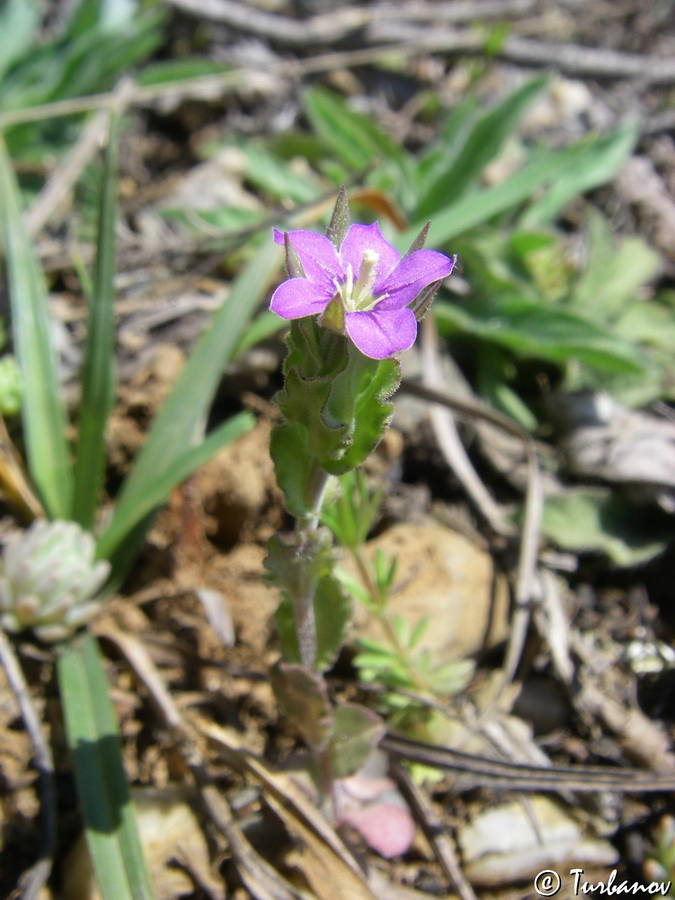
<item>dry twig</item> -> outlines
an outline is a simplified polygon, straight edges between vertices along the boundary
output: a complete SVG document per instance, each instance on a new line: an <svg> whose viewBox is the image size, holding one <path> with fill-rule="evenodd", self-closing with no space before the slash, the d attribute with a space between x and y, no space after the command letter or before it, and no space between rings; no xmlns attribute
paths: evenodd
<svg viewBox="0 0 675 900"><path fill-rule="evenodd" d="M38 771L38 789L42 814L42 843L39 860L21 876L19 888L22 900L37 900L51 872L56 844L56 799L54 779L54 764L50 746L46 739L19 662L12 645L4 632L0 627L0 663L5 670L9 685L16 699L27 732L32 743L35 766Z"/></svg>

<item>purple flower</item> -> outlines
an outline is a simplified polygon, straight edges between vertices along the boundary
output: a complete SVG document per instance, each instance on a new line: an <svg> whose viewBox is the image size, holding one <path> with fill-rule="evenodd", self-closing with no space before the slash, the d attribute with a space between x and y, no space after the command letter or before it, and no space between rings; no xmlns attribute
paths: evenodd
<svg viewBox="0 0 675 900"><path fill-rule="evenodd" d="M349 228L339 249L326 237L306 230L297 230L287 233L290 244L302 266L304 277L292 277L280 284L271 298L270 309L283 318L292 319L324 313L332 300L339 304L339 316L331 315L329 327L335 327L336 320L362 354L375 359L384 359L410 347L415 340L417 329L416 313L409 307L426 288L448 276L455 261L438 252L418 248L401 259L399 252L382 237L378 224L369 225L352 224ZM274 238L277 243L284 244L284 234L275 229Z"/></svg>

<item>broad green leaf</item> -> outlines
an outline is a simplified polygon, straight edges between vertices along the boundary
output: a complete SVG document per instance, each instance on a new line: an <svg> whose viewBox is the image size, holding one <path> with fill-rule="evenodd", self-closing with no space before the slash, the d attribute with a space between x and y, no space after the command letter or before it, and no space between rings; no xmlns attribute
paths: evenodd
<svg viewBox="0 0 675 900"><path fill-rule="evenodd" d="M340 460L324 464L327 471L337 474L341 474L362 464L380 441L391 417L393 406L386 401L395 393L400 383L400 364L397 359L390 358L378 362L363 357L366 363L358 374L359 380L356 402L353 415L353 426L350 445ZM338 387L340 379L336 379Z"/></svg>
<svg viewBox="0 0 675 900"><path fill-rule="evenodd" d="M152 900L154 893L143 855L121 756L121 747L115 715L97 643L94 637L85 633L60 651L57 661L57 670L67 742L71 752L87 842L99 890L104 900Z"/></svg>
<svg viewBox="0 0 675 900"><path fill-rule="evenodd" d="M592 308L597 317L613 318L625 311L629 305L639 307L643 301L636 298L637 291L655 277L661 269L661 259L642 237L630 237L617 241L613 239L610 223L598 212L588 215L589 245L587 262L572 291L569 301L570 306L581 310Z"/></svg>
<svg viewBox="0 0 675 900"><path fill-rule="evenodd" d="M415 211L415 219L419 221L431 217L439 210L458 200L486 166L499 152L506 138L511 134L534 99L541 93L548 83L548 76L539 76L527 82L482 116L474 126L461 149L449 165L428 184Z"/></svg>
<svg viewBox="0 0 675 900"><path fill-rule="evenodd" d="M288 422L303 426L306 434L305 455L315 458L330 474L341 474L361 464L380 439L391 414L391 405L385 402L394 392L400 381L398 362L391 359L379 361L366 357L347 339L327 329L320 329L311 317L293 321L287 340L289 350L284 369L285 377L284 389L277 396L278 406Z"/></svg>
<svg viewBox="0 0 675 900"><path fill-rule="evenodd" d="M301 423L282 423L273 428L270 439L270 452L274 462L276 481L283 493L285 508L295 517L302 518L312 513L310 496L312 467L314 461L307 451L307 431Z"/></svg>
<svg viewBox="0 0 675 900"><path fill-rule="evenodd" d="M28 50L40 24L40 8L36 0L6 0L0 9L0 79L14 61L20 59Z"/></svg>
<svg viewBox="0 0 675 900"><path fill-rule="evenodd" d="M550 190L553 185L569 177L580 167L585 171L592 168L588 160L595 161L609 145L607 152L613 160L625 151L629 138L634 139L627 125L625 129L607 137L586 140L562 149L533 151L529 160L516 172L495 186L473 190L457 201L436 212L429 231L427 245L431 247L444 245L461 234L522 203L543 189ZM396 242L398 247L407 248L426 221L421 216ZM523 216L520 221L524 227L535 224ZM538 215L536 221L546 221L546 216Z"/></svg>
<svg viewBox="0 0 675 900"><path fill-rule="evenodd" d="M662 552L673 537L674 529L658 522L653 510L641 510L616 493L603 488L577 488L563 494L546 498L543 511L542 530L545 535L561 548L575 552L598 552L606 554L616 566L631 567L647 561Z"/></svg>
<svg viewBox="0 0 675 900"><path fill-rule="evenodd" d="M294 172L287 163L257 144L249 141L240 143L240 149L246 160L246 178L252 184L276 199L299 205L315 201L321 193L319 181L313 182L307 175Z"/></svg>
<svg viewBox="0 0 675 900"><path fill-rule="evenodd" d="M18 187L4 143L0 136L0 226L4 250L16 357L21 373L23 398L22 409L23 430L30 474L39 492L47 514L51 518L69 518L72 494L72 476L65 434L66 419L60 396L57 365L50 333L50 323L45 284L23 221Z"/></svg>
<svg viewBox="0 0 675 900"><path fill-rule="evenodd" d="M320 671L325 671L331 668L347 636L347 631L351 618L351 603L339 581L329 574L318 579L314 587L314 608L316 628L317 648L316 668ZM299 663L300 659L291 599L288 591L282 590L282 600L275 614L275 625L277 629L284 658Z"/></svg>
<svg viewBox="0 0 675 900"><path fill-rule="evenodd" d="M117 119L112 115L110 125L101 190L98 220L98 234L93 289L89 302L85 348L81 379L82 385L78 436L75 455L72 518L89 531L93 528L98 503L105 460L105 428L114 401L115 383L114 281L115 271L115 231L117 184Z"/></svg>
<svg viewBox="0 0 675 900"><path fill-rule="evenodd" d="M562 167L558 176L553 182L547 192L525 212L521 220L521 225L528 227L545 224L554 220L569 201L575 197L608 182L615 176L623 162L631 153L639 136L639 124L636 119L625 122L615 131L603 136L586 138L576 145L577 153L574 165Z"/></svg>
<svg viewBox="0 0 675 900"><path fill-rule="evenodd" d="M317 637L317 668L322 671L327 671L333 666L340 650L346 639L351 617L351 601L344 591L340 582L333 575L322 578L318 583L314 600Z"/></svg>
<svg viewBox="0 0 675 900"><path fill-rule="evenodd" d="M407 166L406 155L390 137L378 128L373 119L355 111L338 95L324 88L316 87L305 92L302 99L303 107L312 127L325 143L347 167L356 170L365 169L378 160L395 162L400 169Z"/></svg>
<svg viewBox="0 0 675 900"><path fill-rule="evenodd" d="M344 704L336 708L333 715L333 730L329 743L332 765L332 774L337 778L343 778L353 775L362 767L385 733L385 727L380 717L370 710L355 704Z"/></svg>
<svg viewBox="0 0 675 900"><path fill-rule="evenodd" d="M433 307L440 331L448 336L459 333L470 334L508 348L518 356L560 363L576 359L602 371L631 373L643 371L646 362L644 355L631 343L615 337L592 321L580 315L511 296L501 296L493 302L479 301L471 305L470 310L438 300Z"/></svg>

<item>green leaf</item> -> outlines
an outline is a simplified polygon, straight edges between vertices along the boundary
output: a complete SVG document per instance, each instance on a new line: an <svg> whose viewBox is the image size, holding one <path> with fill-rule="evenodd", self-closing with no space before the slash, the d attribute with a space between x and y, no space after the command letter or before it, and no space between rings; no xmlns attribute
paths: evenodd
<svg viewBox="0 0 675 900"><path fill-rule="evenodd" d="M606 554L616 566L631 567L647 561L662 552L673 537L674 530L663 515L661 524L653 510L641 510L628 502L620 495L607 489L589 488L579 488L545 499L541 531L561 548L575 552L600 552Z"/></svg>
<svg viewBox="0 0 675 900"><path fill-rule="evenodd" d="M329 743L332 765L332 772L335 778L344 778L354 774L362 767L385 733L385 727L380 717L370 710L355 704L344 704L336 708L333 715L333 730Z"/></svg>
<svg viewBox="0 0 675 900"><path fill-rule="evenodd" d="M391 415L391 405L385 402L398 386L400 378L398 361L391 359L377 361L364 356L349 340L317 325L312 316L292 322L287 340L288 354L284 368L285 378L284 388L277 396L277 403L287 422L304 426L306 437L304 455L315 459L330 474L341 474L361 464L380 439ZM292 439L299 441L301 432L296 431Z"/></svg>
<svg viewBox="0 0 675 900"><path fill-rule="evenodd" d="M319 670L326 671L332 667L346 638L351 616L351 602L337 578L330 576L325 576L317 584L314 601L317 642L317 656L316 665Z"/></svg>
<svg viewBox="0 0 675 900"><path fill-rule="evenodd" d="M303 108L314 131L318 133L325 143L349 169L356 170L366 169L378 160L385 161L393 161L403 168L407 165L406 156L398 145L389 136L379 129L372 118L356 112L338 95L324 88L316 87L306 91L302 98Z"/></svg>
<svg viewBox="0 0 675 900"><path fill-rule="evenodd" d="M57 669L67 741L72 755L75 775L87 842L99 890L104 900L152 900L154 893L143 855L121 756L121 747L117 725L96 640L90 634L85 634L60 651L57 661Z"/></svg>
<svg viewBox="0 0 675 900"><path fill-rule="evenodd" d="M350 619L351 603L341 584L331 573L333 562L327 533L318 532L313 534L314 546L306 545L299 550L295 545L286 545L277 537L270 540L265 566L270 573L268 581L280 590L282 600L275 616L275 624L279 633L283 656L287 661L300 662L291 597L312 595L313 599L317 649L315 666L318 670L329 669L334 662L345 638Z"/></svg>
<svg viewBox="0 0 675 900"><path fill-rule="evenodd" d="M46 291L42 275L23 221L18 187L4 143L0 136L0 226L5 255L15 352L21 374L23 395L22 418L29 470L49 518L70 518L72 488L72 476L65 433L66 419L59 392L58 370L52 341Z"/></svg>
<svg viewBox="0 0 675 900"><path fill-rule="evenodd" d="M261 300L274 273L279 268L280 250L265 244L255 255L233 283L229 295L195 345L189 359L153 423L132 470L123 485L112 520L99 540L98 554L107 558L122 539L131 522L139 520L135 510L148 494L157 493L156 483L166 484L168 470L201 440L201 430L223 369L232 357L240 337Z"/></svg>
<svg viewBox="0 0 675 900"><path fill-rule="evenodd" d="M637 291L656 276L661 268L661 259L642 237L630 237L617 242L613 238L609 221L597 212L588 215L589 246L586 265L572 291L569 300L570 307L581 310L591 307L598 316L609 319L621 314L630 305L640 308L643 301L636 298Z"/></svg>
<svg viewBox="0 0 675 900"><path fill-rule="evenodd" d="M115 244L117 141L118 134L117 117L112 114L110 124L100 198L97 247L92 295L89 300L87 330L82 371L82 393L80 407L79 429L75 455L72 518L88 530L92 530L95 520L105 460L105 428L114 401L115 385L114 281L115 271Z"/></svg>
<svg viewBox="0 0 675 900"><path fill-rule="evenodd" d="M246 162L245 174L248 181L253 185L278 200L299 205L315 201L320 194L319 182L314 183L305 175L294 172L287 163L262 147L247 140L239 145L240 152L244 155Z"/></svg>
<svg viewBox="0 0 675 900"><path fill-rule="evenodd" d="M592 321L580 315L511 296L501 296L493 302L479 301L471 305L471 312L441 301L435 302L434 311L440 331L448 336L458 333L470 334L508 348L518 356L560 363L576 359L600 370L611 372L639 372L644 369L645 359L638 349L629 342L616 338Z"/></svg>
<svg viewBox="0 0 675 900"><path fill-rule="evenodd" d="M516 127L527 109L549 82L549 76L539 76L527 82L496 106L483 115L474 126L458 154L454 157L449 165L428 184L415 211L415 217L417 221L432 217L437 210L457 201L467 190L485 167L499 152L504 142Z"/></svg>
<svg viewBox="0 0 675 900"><path fill-rule="evenodd" d="M314 460L307 451L307 433L305 427L299 423L277 425L272 429L270 441L270 453L274 463L277 484L283 492L286 509L295 517L302 518L311 513L311 504L310 491Z"/></svg>
<svg viewBox="0 0 675 900"><path fill-rule="evenodd" d="M287 322L271 311L265 310L257 316L245 330L238 341L232 353L233 358L236 358L248 349L276 334L287 326Z"/></svg>
<svg viewBox="0 0 675 900"><path fill-rule="evenodd" d="M562 166L557 178L553 182L545 195L527 210L521 219L521 225L528 227L549 223L555 219L568 202L577 196L608 182L615 176L622 164L632 151L639 136L639 124L637 120L630 120L623 123L615 131L603 136L586 138L576 145L574 165Z"/></svg>
<svg viewBox="0 0 675 900"><path fill-rule="evenodd" d="M334 474L340 474L357 467L369 456L379 442L390 421L393 409L392 404L385 402L397 391L401 378L399 361L393 358L377 361L363 357L358 377L355 406L351 422L351 442L347 450L339 461L324 461L325 469ZM339 377L334 380L333 395L339 390L341 382Z"/></svg>
<svg viewBox="0 0 675 900"><path fill-rule="evenodd" d="M28 50L40 24L40 8L36 0L6 0L0 10L0 79L15 61L20 59Z"/></svg>
<svg viewBox="0 0 675 900"><path fill-rule="evenodd" d="M577 168L587 166L591 170L589 159L604 158L602 151L609 146L608 154L613 160L624 152L632 133L629 126L624 126L625 131L621 129L612 136L582 141L563 149L534 151L527 162L520 169L498 184L488 188L473 190L457 201L438 209L432 221L428 237L428 245L434 247L444 245L452 239L525 201L543 189L547 189L574 173ZM406 232L397 238L396 243L400 248L407 248L426 221L420 216ZM538 222L548 221L543 211L532 217ZM520 221L524 226L535 224L523 216ZM558 207L563 194L557 192L555 196ZM610 170L606 167L601 167L604 173Z"/></svg>
<svg viewBox="0 0 675 900"><path fill-rule="evenodd" d="M147 65L136 75L136 83L140 86L145 86L192 80L196 78L215 75L220 75L232 70L232 68L202 56L192 56L175 59L168 59L154 62Z"/></svg>

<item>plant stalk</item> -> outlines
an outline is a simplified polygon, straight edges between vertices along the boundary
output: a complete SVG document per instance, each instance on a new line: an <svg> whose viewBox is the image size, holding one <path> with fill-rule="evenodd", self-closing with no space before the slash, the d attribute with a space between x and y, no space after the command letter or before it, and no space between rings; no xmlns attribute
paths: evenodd
<svg viewBox="0 0 675 900"><path fill-rule="evenodd" d="M292 600L292 607L300 658L303 665L311 669L315 669L317 657L317 637L314 605L315 583L309 578L306 582L301 580ZM306 555L310 535L318 529L321 508L330 476L315 462L310 483L310 514L296 521L296 538L297 554L300 559Z"/></svg>

